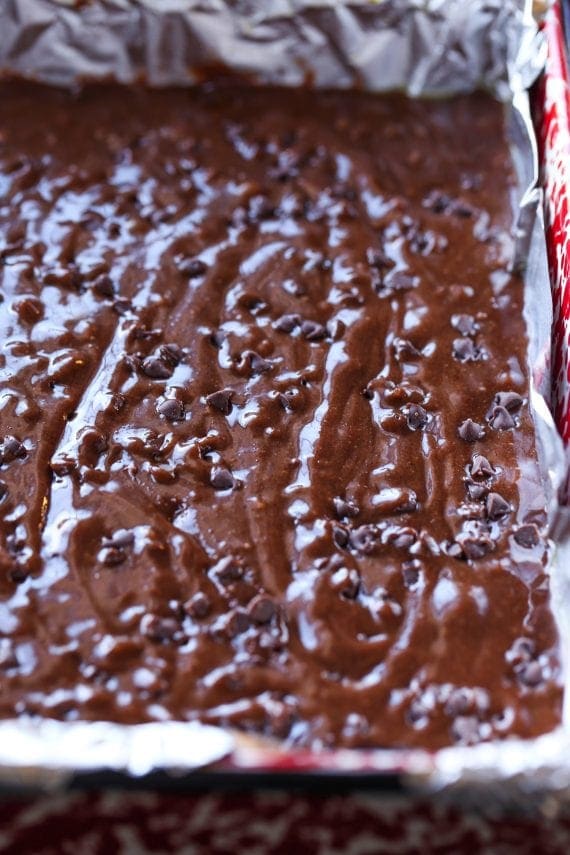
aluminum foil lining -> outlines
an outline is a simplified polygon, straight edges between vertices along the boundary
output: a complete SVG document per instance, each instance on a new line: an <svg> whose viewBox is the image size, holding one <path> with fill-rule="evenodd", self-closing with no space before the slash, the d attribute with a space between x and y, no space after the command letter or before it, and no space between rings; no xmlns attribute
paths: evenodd
<svg viewBox="0 0 570 855"><path fill-rule="evenodd" d="M551 570L554 608L560 629L567 682L570 677L570 617L561 606L570 601L570 526L565 525L556 495L566 473L565 457L547 405L550 394L551 301L537 175L537 156L526 90L543 67L545 46L532 15L532 0L264 0L36 0L3 0L0 10L0 73L23 76L59 85L71 85L86 79L113 78L123 82L143 80L153 85L188 85L216 72L236 74L257 82L338 87L358 86L377 91L403 89L413 96L450 94L485 87L508 104L508 126L519 183L516 262L526 270L525 315L528 327L533 409L549 499L552 530L557 532ZM570 798L570 690L562 727L533 741L494 742L472 747L450 747L433 755L419 751L370 751L342 750L318 754L292 752L217 728L173 722L128 726L105 723L70 723L11 720L0 722L0 784L62 785L76 772L108 769L136 776L156 770L187 772L230 755L233 769L287 769L359 773L397 772L407 783L452 795L469 791L480 801L483 794L501 804L507 801L534 808L542 804L537 793L545 793L551 808Z"/></svg>

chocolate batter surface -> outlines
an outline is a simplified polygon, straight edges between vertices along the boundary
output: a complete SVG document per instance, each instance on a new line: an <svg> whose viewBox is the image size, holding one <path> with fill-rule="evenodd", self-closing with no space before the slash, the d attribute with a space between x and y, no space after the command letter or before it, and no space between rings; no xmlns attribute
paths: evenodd
<svg viewBox="0 0 570 855"><path fill-rule="evenodd" d="M0 687L0 714L127 722L196 718L284 739L290 744L318 746L439 746L549 731L560 720L561 694L556 632L549 606L544 501L528 399L522 281L508 273L513 251L512 170L500 106L481 94L440 102L413 102L401 97L204 87L192 92L93 87L74 94L7 82L0 86Z"/></svg>

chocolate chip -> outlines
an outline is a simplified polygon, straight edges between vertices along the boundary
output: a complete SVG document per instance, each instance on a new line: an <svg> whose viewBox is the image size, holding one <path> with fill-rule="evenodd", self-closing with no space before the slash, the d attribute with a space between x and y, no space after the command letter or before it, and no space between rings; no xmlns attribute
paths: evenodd
<svg viewBox="0 0 570 855"><path fill-rule="evenodd" d="M285 314L274 322L273 326L276 330L287 333L290 333L301 324L301 317L297 314Z"/></svg>
<svg viewBox="0 0 570 855"><path fill-rule="evenodd" d="M451 728L452 734L455 740L463 744L473 744L479 740L479 720L474 716L457 716L454 721Z"/></svg>
<svg viewBox="0 0 570 855"><path fill-rule="evenodd" d="M113 298L115 294L115 289L111 278L106 274L101 274L93 281L93 289L97 295L106 298Z"/></svg>
<svg viewBox="0 0 570 855"><path fill-rule="evenodd" d="M437 214L443 214L447 212L453 202L447 194L437 190L433 190L426 198L423 203L426 208L428 208Z"/></svg>
<svg viewBox="0 0 570 855"><path fill-rule="evenodd" d="M540 538L539 532L537 526L533 524L527 524L520 527L514 531L514 539L519 545L525 548L532 548L538 545Z"/></svg>
<svg viewBox="0 0 570 855"><path fill-rule="evenodd" d="M415 287L416 283L416 279L412 276L401 271L394 271L385 279L384 286L386 288L393 292L409 290Z"/></svg>
<svg viewBox="0 0 570 855"><path fill-rule="evenodd" d="M472 217L474 214L474 209L467 203L458 201L453 204L452 211L453 215L465 219Z"/></svg>
<svg viewBox="0 0 570 855"><path fill-rule="evenodd" d="M126 558L125 552L121 549L111 546L102 548L97 556L100 562L107 566L115 566L124 562Z"/></svg>
<svg viewBox="0 0 570 855"><path fill-rule="evenodd" d="M487 497L486 502L486 512L489 519L494 520L498 520L511 512L511 506L501 495L495 492L491 492Z"/></svg>
<svg viewBox="0 0 570 855"><path fill-rule="evenodd" d="M224 389L213 392L206 397L206 403L211 407L215 409L224 415L229 415L232 410L232 397L234 394L233 390L229 389Z"/></svg>
<svg viewBox="0 0 570 855"><path fill-rule="evenodd" d="M178 345L171 343L165 344L160 347L160 353L163 359L174 366L178 365L184 357L184 352Z"/></svg>
<svg viewBox="0 0 570 855"><path fill-rule="evenodd" d="M338 497L334 497L333 503L337 517L341 519L348 517L354 517L358 515L360 511L359 507L352 501Z"/></svg>
<svg viewBox="0 0 570 855"><path fill-rule="evenodd" d="M6 435L3 440L0 447L0 463L8 464L17 459L21 459L27 457L27 451L22 442L12 435Z"/></svg>
<svg viewBox="0 0 570 855"><path fill-rule="evenodd" d="M264 358L254 351L248 350L243 353L238 364L239 369L249 369L250 373L254 375L264 373L270 371L272 367L272 363Z"/></svg>
<svg viewBox="0 0 570 855"><path fill-rule="evenodd" d="M131 303L128 299L118 298L113 303L113 309L118 315L123 316L127 314L132 308Z"/></svg>
<svg viewBox="0 0 570 855"><path fill-rule="evenodd" d="M237 581L243 577L243 568L233 556L225 556L216 563L212 568L212 572L221 582L226 583Z"/></svg>
<svg viewBox="0 0 570 855"><path fill-rule="evenodd" d="M416 542L417 538L417 533L412 527L399 527L395 526L387 532L385 536L386 542L398 548L408 548Z"/></svg>
<svg viewBox="0 0 570 855"><path fill-rule="evenodd" d="M248 614L253 621L258 624L266 624L270 622L276 611L273 601L267 596L260 594L252 599L248 606Z"/></svg>
<svg viewBox="0 0 570 855"><path fill-rule="evenodd" d="M235 483L234 478L230 471L226 468L221 466L214 466L211 471L210 476L210 482L215 489L222 491L233 489Z"/></svg>
<svg viewBox="0 0 570 855"><path fill-rule="evenodd" d="M518 676L522 683L529 687L537 687L543 680L543 673L541 665L536 661L531 661L521 666L517 673Z"/></svg>
<svg viewBox="0 0 570 855"><path fill-rule="evenodd" d="M489 491L488 487L482 484L467 482L466 484L469 497L475 501L479 501L487 495Z"/></svg>
<svg viewBox="0 0 570 855"><path fill-rule="evenodd" d="M418 559L413 559L402 562L402 575L404 583L407 587L413 587L419 580L422 564Z"/></svg>
<svg viewBox="0 0 570 855"><path fill-rule="evenodd" d="M507 430L516 427L516 421L506 408L498 405L493 408L489 421L491 428L495 430Z"/></svg>
<svg viewBox="0 0 570 855"><path fill-rule="evenodd" d="M494 549L494 543L487 535L477 535L468 533L458 535L456 539L460 546L465 557L470 560L477 560L484 557Z"/></svg>
<svg viewBox="0 0 570 855"><path fill-rule="evenodd" d="M476 361L479 357L479 352L474 343L470 338L458 338L453 341L452 352L454 358L461 362L471 362Z"/></svg>
<svg viewBox="0 0 570 855"><path fill-rule="evenodd" d="M217 349L221 349L223 345L226 340L226 334L222 330L218 330L210 334L210 341Z"/></svg>
<svg viewBox="0 0 570 855"><path fill-rule="evenodd" d="M193 619L202 619L208 616L211 610L211 604L209 599L203 592L197 592L193 597L184 604L184 609Z"/></svg>
<svg viewBox="0 0 570 855"><path fill-rule="evenodd" d="M250 618L248 614L241 610L235 609L228 615L225 627L225 632L228 637L233 638L245 632L250 626Z"/></svg>
<svg viewBox="0 0 570 855"><path fill-rule="evenodd" d="M467 442L474 442L483 438L485 434L484 428L479 424L468 418L459 425L458 434L460 438Z"/></svg>
<svg viewBox="0 0 570 855"><path fill-rule="evenodd" d="M379 535L376 529L370 525L362 525L351 532L349 536L349 542L351 547L363 554L371 554L376 547Z"/></svg>
<svg viewBox="0 0 570 855"><path fill-rule="evenodd" d="M417 404L411 404L408 410L407 417L407 424L412 431L423 430L426 426L428 424L429 418L427 411L421 406Z"/></svg>
<svg viewBox="0 0 570 855"><path fill-rule="evenodd" d="M487 458L484 456L477 453L473 455L471 464L469 468L470 477L477 479L486 479L492 477L494 474L494 470Z"/></svg>
<svg viewBox="0 0 570 855"><path fill-rule="evenodd" d="M197 258L190 259L183 259L178 262L177 267L180 272L181 273L191 279L203 276L207 272L208 268L205 262Z"/></svg>
<svg viewBox="0 0 570 855"><path fill-rule="evenodd" d="M150 613L144 615L140 623L140 632L152 641L159 642L171 641L178 635L180 628L179 624L174 618L162 617Z"/></svg>
<svg viewBox="0 0 570 855"><path fill-rule="evenodd" d="M164 417L168 421L172 422L182 420L185 414L184 405L179 401L175 399L166 399L159 403L156 408L158 414Z"/></svg>
<svg viewBox="0 0 570 855"><path fill-rule="evenodd" d="M330 580L332 588L345 599L352 600L356 599L360 588L360 577L356 569L349 569L345 567L341 567L333 573Z"/></svg>
<svg viewBox="0 0 570 855"><path fill-rule="evenodd" d="M326 337L327 331L324 325L314 321L308 320L302 322L301 327L301 333L306 340L313 342L320 340Z"/></svg>
<svg viewBox="0 0 570 855"><path fill-rule="evenodd" d="M380 270L389 269L395 266L395 262L387 256L383 250L375 248L368 248L366 252L367 261L370 266Z"/></svg>
<svg viewBox="0 0 570 855"><path fill-rule="evenodd" d="M421 352L408 340L397 338L394 341L393 346L396 359L401 362L412 361L421 357Z"/></svg>
<svg viewBox="0 0 570 855"><path fill-rule="evenodd" d="M172 366L163 358L155 356L149 356L142 361L141 369L146 376L153 379L166 379L172 376Z"/></svg>
<svg viewBox="0 0 570 855"><path fill-rule="evenodd" d="M500 392L495 395L494 402L495 404L505 408L510 413L517 413L522 408L524 401L523 397L518 393L511 391L506 391L504 392Z"/></svg>
<svg viewBox="0 0 570 855"><path fill-rule="evenodd" d="M349 532L344 527L338 526L333 526L333 540L336 546L342 549L348 545L349 541Z"/></svg>
<svg viewBox="0 0 570 855"><path fill-rule="evenodd" d="M456 329L464 336L471 336L475 335L479 328L479 326L472 315L466 314L454 314L451 319L451 325Z"/></svg>

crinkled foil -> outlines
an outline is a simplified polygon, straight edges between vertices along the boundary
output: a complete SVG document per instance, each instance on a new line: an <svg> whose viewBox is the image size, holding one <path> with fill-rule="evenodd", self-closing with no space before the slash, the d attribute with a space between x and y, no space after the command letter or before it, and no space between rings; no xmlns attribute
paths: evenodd
<svg viewBox="0 0 570 855"><path fill-rule="evenodd" d="M549 412L551 304L537 176L537 158L526 90L543 67L545 48L532 15L531 0L247 0L3 0L0 9L0 72L67 86L85 79L114 78L124 82L144 80L153 85L188 85L221 69L258 82L343 87L358 86L378 91L402 88L413 96L453 93L484 86L508 104L508 125L519 183L516 263L526 270L526 306L532 386L531 398L549 498L552 529L556 533L551 570L554 608L560 629L566 672L570 674L570 616L562 606L570 601L570 549L556 495L565 473L564 453ZM133 726L108 724L13 721L0 722L0 784L36 786L63 785L77 772L111 770L139 777L156 769L184 773L229 756L223 768L337 772L364 774L396 773L409 785L467 799L553 811L570 798L570 739L568 713L561 728L536 740L487 743L473 747L445 749L433 755L419 751L368 751L342 750L319 754L284 752L279 746L205 726L172 722Z"/></svg>

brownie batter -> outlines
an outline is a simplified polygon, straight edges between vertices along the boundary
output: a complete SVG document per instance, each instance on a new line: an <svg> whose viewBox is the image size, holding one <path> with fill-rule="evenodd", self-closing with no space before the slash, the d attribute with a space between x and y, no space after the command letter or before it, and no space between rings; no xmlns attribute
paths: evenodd
<svg viewBox="0 0 570 855"><path fill-rule="evenodd" d="M549 606L544 498L528 396L522 281L512 274L514 180L501 107L484 94L430 102L364 94L205 86L192 91L98 86L71 93L16 83L0 85L0 439L0 715L135 722L195 718L311 746L438 746L547 732L561 720L561 682L556 629Z"/></svg>

